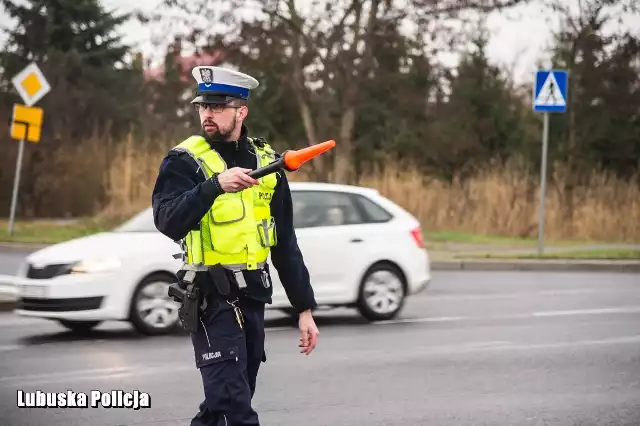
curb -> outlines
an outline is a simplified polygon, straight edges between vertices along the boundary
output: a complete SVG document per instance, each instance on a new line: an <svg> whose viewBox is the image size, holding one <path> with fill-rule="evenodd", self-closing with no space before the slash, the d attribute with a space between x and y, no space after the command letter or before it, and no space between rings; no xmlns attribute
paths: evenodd
<svg viewBox="0 0 640 426"><path fill-rule="evenodd" d="M44 248L50 245L48 244L26 243L20 243L0 242L0 251L9 252L21 252L36 251Z"/></svg>
<svg viewBox="0 0 640 426"><path fill-rule="evenodd" d="M510 260L506 261L502 260L486 260L460 259L458 260L433 260L431 263L431 270L452 271L458 271L462 270L471 271L535 271L558 272L563 271L586 272L633 272L640 273L640 261L626 261L570 260Z"/></svg>

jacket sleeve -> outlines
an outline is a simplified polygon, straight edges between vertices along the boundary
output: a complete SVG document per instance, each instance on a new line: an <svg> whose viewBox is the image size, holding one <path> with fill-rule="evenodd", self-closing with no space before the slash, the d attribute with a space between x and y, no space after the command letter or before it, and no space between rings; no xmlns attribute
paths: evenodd
<svg viewBox="0 0 640 426"><path fill-rule="evenodd" d="M170 152L161 163L153 191L152 202L155 226L163 234L175 241L183 239L191 230L198 229L200 221L210 208L218 194L215 184L210 180L205 180L204 175L199 174L197 164L187 155L182 153Z"/></svg>
<svg viewBox="0 0 640 426"><path fill-rule="evenodd" d="M313 309L317 307L313 289L311 285L309 273L298 245L293 223L293 210L291 194L284 171L280 177L271 202L271 209L276 225L277 243L271 250L271 260L277 271L288 298L292 305L298 313L309 309Z"/></svg>

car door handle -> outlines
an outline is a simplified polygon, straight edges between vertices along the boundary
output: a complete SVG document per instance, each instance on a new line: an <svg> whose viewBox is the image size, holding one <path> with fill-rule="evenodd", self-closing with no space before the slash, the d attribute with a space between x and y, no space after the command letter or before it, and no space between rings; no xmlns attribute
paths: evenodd
<svg viewBox="0 0 640 426"><path fill-rule="evenodd" d="M360 238L355 237L350 240L350 242L355 243L359 243L364 241Z"/></svg>

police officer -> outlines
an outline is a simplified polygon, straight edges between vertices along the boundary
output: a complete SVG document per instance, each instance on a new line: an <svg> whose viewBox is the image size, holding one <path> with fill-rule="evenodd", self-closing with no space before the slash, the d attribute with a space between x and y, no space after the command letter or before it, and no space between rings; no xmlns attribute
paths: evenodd
<svg viewBox="0 0 640 426"><path fill-rule="evenodd" d="M310 354L316 346L318 331L312 316L316 303L308 272L298 245L292 222L292 200L285 172L274 173L255 180L247 173L273 161L278 155L262 138L251 138L244 122L248 114L248 99L250 90L258 86L258 82L248 75L225 68L206 66L194 68L192 74L198 83L198 90L192 102L199 114L203 133L188 138L169 151L161 164L152 197L155 224L158 230L181 245L184 251L184 265L177 275L182 282L187 277L205 293L196 328L191 334L196 366L201 372L205 398L190 425L259 425L259 419L251 404L260 363L266 361L264 319L265 303L271 303L272 285L267 258L269 253L290 301L298 314L301 353Z"/></svg>

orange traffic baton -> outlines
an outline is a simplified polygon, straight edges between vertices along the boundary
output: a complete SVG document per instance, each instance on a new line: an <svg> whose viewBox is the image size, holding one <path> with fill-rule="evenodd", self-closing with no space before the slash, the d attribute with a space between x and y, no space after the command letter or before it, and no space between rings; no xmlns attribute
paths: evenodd
<svg viewBox="0 0 640 426"><path fill-rule="evenodd" d="M295 171L304 163L317 156L331 149L335 146L335 140L329 140L321 143L297 150L288 150L284 152L280 158L264 167L259 168L247 174L253 178L257 179L280 170Z"/></svg>

